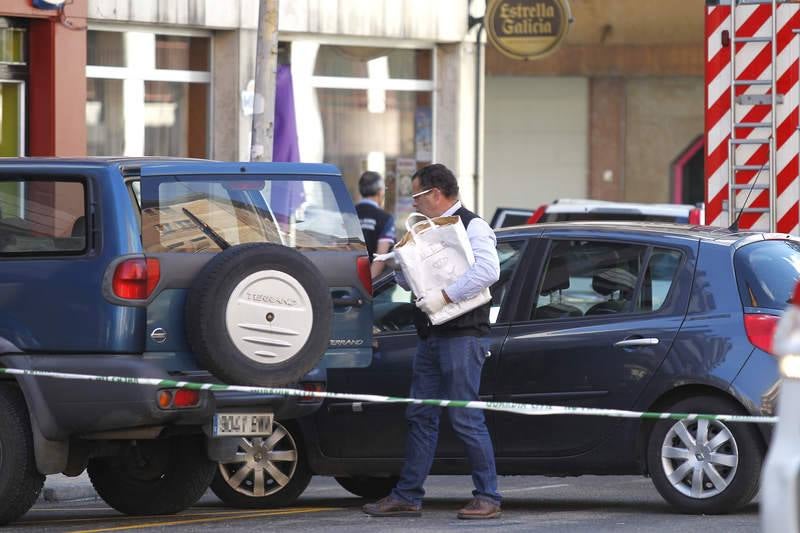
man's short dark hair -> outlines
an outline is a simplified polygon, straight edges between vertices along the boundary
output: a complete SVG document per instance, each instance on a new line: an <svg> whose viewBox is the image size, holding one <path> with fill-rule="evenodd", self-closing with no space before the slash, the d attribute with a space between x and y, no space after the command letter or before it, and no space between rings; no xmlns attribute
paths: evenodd
<svg viewBox="0 0 800 533"><path fill-rule="evenodd" d="M361 176L359 180L359 191L362 197L369 197L377 195L380 191L384 189L384 182L382 177L379 173L372 171L366 171Z"/></svg>
<svg viewBox="0 0 800 533"><path fill-rule="evenodd" d="M423 190L431 188L438 188L446 197L451 198L457 197L459 193L459 188L457 180L452 172L445 166L441 164L433 164L424 167L416 172L411 179L419 179L420 187Z"/></svg>

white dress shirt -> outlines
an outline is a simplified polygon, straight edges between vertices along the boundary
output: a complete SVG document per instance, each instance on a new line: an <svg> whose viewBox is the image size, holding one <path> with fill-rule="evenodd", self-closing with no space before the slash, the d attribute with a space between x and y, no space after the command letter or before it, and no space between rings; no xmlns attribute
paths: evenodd
<svg viewBox="0 0 800 533"><path fill-rule="evenodd" d="M499 279L500 270L499 259L496 249L496 237L494 232L487 222L477 216L469 222L466 230L475 258L473 265L453 283L444 290L451 301L456 302L464 301L477 295L485 288L489 287ZM395 271L396 282L402 287L409 290L407 282L401 271ZM439 216L450 216L463 206L458 201Z"/></svg>

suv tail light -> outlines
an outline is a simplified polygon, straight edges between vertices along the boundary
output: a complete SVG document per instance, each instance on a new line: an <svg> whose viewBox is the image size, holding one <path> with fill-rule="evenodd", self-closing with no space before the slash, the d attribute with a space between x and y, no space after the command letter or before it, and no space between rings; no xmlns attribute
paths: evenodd
<svg viewBox="0 0 800 533"><path fill-rule="evenodd" d="M747 336L750 342L756 347L768 353L773 354L773 337L779 320L778 316L762 314L744 314L744 324Z"/></svg>
<svg viewBox="0 0 800 533"><path fill-rule="evenodd" d="M201 399L200 392L196 390L184 389L162 389L157 392L157 401L160 408L166 410L192 408L199 406Z"/></svg>
<svg viewBox="0 0 800 533"><path fill-rule="evenodd" d="M544 215L546 210L547 204L543 204L537 208L535 212L530 216L526 223L527 224L534 224L538 222Z"/></svg>
<svg viewBox="0 0 800 533"><path fill-rule="evenodd" d="M358 273L361 283L367 292L371 297L373 288L372 287L372 282L369 258L365 256L362 256L357 258L357 265Z"/></svg>
<svg viewBox="0 0 800 533"><path fill-rule="evenodd" d="M146 259L138 258L123 261L116 267L112 282L113 293L118 297L124 299L139 300L148 298L157 285L160 278L160 265L157 259L151 258Z"/></svg>

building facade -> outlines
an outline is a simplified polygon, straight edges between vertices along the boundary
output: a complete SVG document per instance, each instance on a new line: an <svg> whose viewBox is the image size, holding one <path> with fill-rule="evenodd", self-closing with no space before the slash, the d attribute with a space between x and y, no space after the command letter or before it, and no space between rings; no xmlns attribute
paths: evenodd
<svg viewBox="0 0 800 533"><path fill-rule="evenodd" d="M570 0L574 22L560 48L545 58L529 61L510 60L488 44L486 52L485 147L485 208L489 214L497 207L532 207L564 197L632 201L694 203L703 201L703 160L702 141L704 113L704 0L665 2L658 0Z"/></svg>
<svg viewBox="0 0 800 533"><path fill-rule="evenodd" d="M86 51L85 35L86 17L86 0L75 0L65 11L35 9L30 0L3 0L0 4L0 112L0 156L43 155L82 155L86 149L84 114L86 87L84 74Z"/></svg>
<svg viewBox="0 0 800 533"><path fill-rule="evenodd" d="M412 0L328 1L295 0L279 2L279 63L290 67L300 160L310 162L330 162L340 167L352 194L357 197L357 180L363 170L377 170L387 176L387 207L401 216L410 210L410 175L420 166L436 160L452 167L464 185L464 198L473 198L474 41L467 39L467 0ZM172 0L166 1L88 0L86 123L88 154L161 155L207 157L223 160L243 160L249 158L258 13L258 0Z"/></svg>
<svg viewBox="0 0 800 533"><path fill-rule="evenodd" d="M364 169L378 170L388 177L387 207L401 217L411 209L409 176L418 167L432 161L448 164L458 176L465 204L489 217L496 207L533 207L557 198L579 197L650 202L702 202L703 67L704 63L703 0L666 3L656 0L571 0L574 21L562 46L546 58L527 62L509 59L487 44L481 70L476 72L476 28L468 28L468 13L480 0L286 0L279 2L279 62L290 70L300 160L332 162L340 167L353 197L357 196L357 179ZM4 0L0 6L0 93L2 100L0 155L160 155L245 160L249 155L259 0L74 0L62 11L36 10L32 0Z"/></svg>

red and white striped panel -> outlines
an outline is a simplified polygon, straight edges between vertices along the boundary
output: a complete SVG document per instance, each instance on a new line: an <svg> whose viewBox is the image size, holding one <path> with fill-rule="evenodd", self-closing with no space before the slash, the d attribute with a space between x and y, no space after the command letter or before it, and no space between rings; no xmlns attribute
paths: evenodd
<svg viewBox="0 0 800 533"><path fill-rule="evenodd" d="M723 201L728 199L728 140L730 136L730 54L731 46L722 46L722 34L730 29L730 6L706 7L706 121L706 224L728 226L728 214L723 209ZM777 12L777 91L784 96L783 104L777 105L777 232L798 233L800 188L798 177L798 76L798 55L800 51L800 39L792 30L800 27L800 6L795 3L779 5ZM770 79L771 49L769 43L741 43L737 45L736 79ZM771 5L743 5L736 8L737 37L767 36L771 34ZM769 159L768 144L736 146L737 164L762 165ZM737 122L769 122L770 108L766 105L736 105ZM737 192L737 208L741 208L747 199L747 207L769 207L769 190L754 190L749 194L747 189ZM743 228L768 229L767 214L745 213L738 224ZM737 172L737 183L768 183L768 172ZM737 138L767 138L770 134L769 128L754 129L739 128ZM770 88L738 86L735 94L766 94Z"/></svg>

